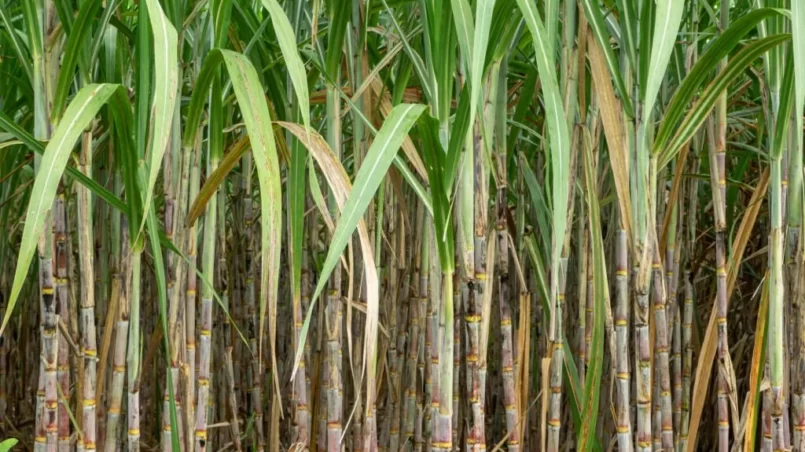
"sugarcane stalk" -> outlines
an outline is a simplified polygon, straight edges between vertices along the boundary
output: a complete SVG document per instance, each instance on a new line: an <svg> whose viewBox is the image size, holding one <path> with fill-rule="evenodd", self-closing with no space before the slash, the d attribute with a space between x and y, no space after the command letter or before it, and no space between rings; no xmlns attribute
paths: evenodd
<svg viewBox="0 0 805 452"><path fill-rule="evenodd" d="M121 269L123 281L118 299L117 314L117 320L115 326L115 339L112 363L111 389L107 411L105 446L106 452L115 452L119 441L118 436L122 402L122 397L127 363L126 358L128 342L128 335L130 312L130 292L131 286L127 283L131 280L132 264L132 259L124 259L131 254L129 238L128 223L126 219L121 220L122 230L120 243ZM116 276L120 279L120 273Z"/></svg>
<svg viewBox="0 0 805 452"><path fill-rule="evenodd" d="M391 336L389 342L390 346L388 352L390 385L387 397L387 418L385 425L386 433L379 443L387 446L389 450L399 450L399 439L401 422L402 400L402 374L404 362L409 299L408 294L404 292L410 284L410 274L406 271L405 230L404 215L392 209L387 211L391 228L389 241L395 256L395 264L389 267L389 291L392 305L389 311ZM391 191L388 198L390 206L396 201L395 194ZM377 227L376 243L380 244L381 228ZM395 306L399 303L399 309Z"/></svg>
<svg viewBox="0 0 805 452"><path fill-rule="evenodd" d="M186 251L187 262L185 302L185 353L183 373L186 373L185 383L185 429L188 433L187 440L193 443L185 445L189 450L195 443L194 435L188 434L194 431L197 417L195 412L196 406L196 379L198 375L196 367L196 311L198 278L196 272L198 261L197 253L198 249L196 222L187 227L186 242ZM200 152L199 145L196 145L190 176L189 196L184 200L187 207L182 211L189 209L189 203L196 199L199 190L200 176ZM206 411L206 403L197 407L202 411ZM210 216L215 218L215 209L209 209Z"/></svg>
<svg viewBox="0 0 805 452"><path fill-rule="evenodd" d="M727 293L726 240L725 234L726 226L726 207L725 158L727 125L726 120L726 93L718 99L713 132L710 156L711 168L711 179L715 222L716 246L716 284L718 339L718 352L719 367L717 379L718 403L719 451L724 452L729 451L729 389L725 369L726 360L729 353L727 331L727 315L728 297ZM721 25L725 26L728 19L727 8L722 8ZM724 60L722 67L727 64Z"/></svg>
<svg viewBox="0 0 805 452"><path fill-rule="evenodd" d="M549 373L549 385L550 389L547 426L547 451L552 452L558 452L560 448L560 437L562 409L561 403L563 378L562 370L564 363L564 340L563 313L565 298L567 257L562 257L558 263L560 267L558 271L559 276L556 309L551 317L556 333L555 338L549 346L552 352Z"/></svg>
<svg viewBox="0 0 805 452"><path fill-rule="evenodd" d="M234 450L241 450L240 429L238 417L238 397L235 388L235 384L233 356L233 333L229 315L224 315L223 322L222 335L224 339L224 376L226 399L226 416L229 422L230 436L234 445ZM225 262L219 262L219 281L221 281L222 301L222 305L223 309L229 312L229 295L227 281L232 279L223 277L226 267L225 256L221 248L222 255L221 260ZM223 193L220 193L221 201L221 210L225 208L224 202L226 198ZM221 230L225 227L225 223L221 223ZM220 245L223 249L224 245L222 241Z"/></svg>
<svg viewBox="0 0 805 452"><path fill-rule="evenodd" d="M628 452L632 450L632 431L630 413L631 408L630 399L631 391L630 378L631 380L628 354L629 340L629 298L627 256L628 252L626 232L622 227L617 230L615 250L616 262L616 307L615 314L616 354L615 358L616 366L617 399L616 410L616 428L619 448Z"/></svg>
<svg viewBox="0 0 805 452"><path fill-rule="evenodd" d="M130 450L140 450L140 399L139 395L141 358L140 343L141 281L140 274L143 243L138 243L131 246L132 251L129 264L129 270L127 274L127 293L129 297L129 320L127 354L126 364L127 368L127 381L128 397L127 401L128 423L128 444Z"/></svg>
<svg viewBox="0 0 805 452"><path fill-rule="evenodd" d="M54 286L57 302L56 310L57 322L69 323L69 305L68 254L66 223L66 201L63 193L60 193L54 203L53 214L54 254L55 273ZM58 336L57 380L62 394L68 395L70 390L70 379L69 348L66 337L60 330ZM58 416L58 448L60 452L69 452L70 446L70 421L65 404L70 399L64 400L70 396L59 397Z"/></svg>
<svg viewBox="0 0 805 452"><path fill-rule="evenodd" d="M439 349L434 360L438 360L437 378L439 382L438 386L434 388L433 396L435 401L438 394L438 403L431 445L435 452L452 450L452 407L453 367L452 359L447 358L453 356L454 339L453 272L442 270L441 298L441 307L438 319L438 335ZM439 299L435 295L431 294L431 299Z"/></svg>
<svg viewBox="0 0 805 452"><path fill-rule="evenodd" d="M469 365L468 380L468 398L470 405L471 425L467 440L468 451L479 450L485 443L483 394L485 390L484 377L485 369L481 369L486 360L480 355L485 347L481 343L481 328L484 296L486 284L486 203L488 187L481 137L480 124L476 123L473 139L473 152L475 153L473 182L475 202L472 211L465 214L474 216L474 241L473 252L474 264L472 277L468 281L467 314L466 318L468 347L467 361Z"/></svg>
<svg viewBox="0 0 805 452"><path fill-rule="evenodd" d="M653 295L656 337L655 342L655 349L658 371L657 379L658 384L660 415L661 424L659 430L661 438L661 449L666 450L673 450L673 425L669 349L668 326L666 311L666 296L663 271L659 250L654 246L653 274L654 273Z"/></svg>
<svg viewBox="0 0 805 452"><path fill-rule="evenodd" d="M82 392L80 396L82 411L82 427L81 447L85 450L93 450L96 446L96 396L97 374L96 368L97 356L95 313L95 296L94 245L92 222L92 200L89 189L77 183L76 188L78 216L77 222L78 228L78 248L80 279L80 291L81 353L83 361L83 371ZM92 164L92 132L85 132L82 136L82 143L79 161L79 168L84 175L91 176Z"/></svg>
<svg viewBox="0 0 805 452"><path fill-rule="evenodd" d="M425 351L425 363L423 421L423 440L429 447L434 448L434 433L437 429L437 415L441 404L440 389L440 348L438 324L440 317L439 291L433 289L439 284L435 280L440 280L437 259L429 259L428 278L428 288L424 295L426 303L425 311L427 315L425 323L424 339ZM430 249L429 254L436 256L434 240L434 233L432 224L426 224L427 234L427 245Z"/></svg>
<svg viewBox="0 0 805 452"><path fill-rule="evenodd" d="M769 352L771 395L770 406L772 442L772 448L776 451L785 449L785 444L783 420L783 410L785 403L785 394L783 388L784 349L783 344L784 327L783 310L783 260L782 177L782 163L779 156L771 160L771 183L770 187L771 195L771 228L769 240L770 256L769 339Z"/></svg>
<svg viewBox="0 0 805 452"><path fill-rule="evenodd" d="M214 289L205 283L202 290L199 341L199 365L197 374L198 382L198 395L195 416L195 446L197 451L205 451L208 443L208 405L210 401L210 368L212 336L213 303ZM202 268L204 280L208 282L215 280L219 287L222 283L221 278L216 278L215 256L219 249L216 243L218 213L218 193L210 198L203 228ZM220 82L216 77L211 93L211 122L208 134L209 138L207 174L208 178L218 167L222 150L222 136L219 130L221 118L220 111ZM190 326L190 315L188 315L188 339L187 350L189 363L195 363L195 356L191 352L190 341L194 336ZM188 308L191 302L191 284L194 291L196 278L190 272L188 282ZM198 179L194 177L192 190L197 191ZM193 227L189 237L195 244ZM190 199L196 199L196 193L192 193ZM191 245L191 252L195 252L195 247ZM224 190L219 190L222 196ZM218 275L222 271L218 268Z"/></svg>
<svg viewBox="0 0 805 452"><path fill-rule="evenodd" d="M58 323L56 295L54 291L52 219L50 213L46 218L42 235L38 239L37 249L39 270L39 286L41 359L37 392L37 404L35 413L35 451L57 450L57 417L58 397L56 388L58 347L58 340L56 328ZM34 118L34 136L40 140L46 140L51 136L50 109L51 88L58 68L48 54L48 49L44 40L45 36L49 36L56 24L54 3L50 0L24 3L23 7L27 8L25 18L31 20L26 24L29 31L29 45L32 63L33 112ZM41 159L38 155L34 157L34 168L39 171Z"/></svg>
<svg viewBox="0 0 805 452"><path fill-rule="evenodd" d="M421 318L424 318L424 312L419 309L424 303L423 293L427 291L427 263L426 256L428 249L426 240L422 239L417 233L414 245L414 254L412 261L414 267L412 272L409 307L408 336L406 355L406 362L404 368L405 400L403 401L402 414L403 434L402 441L409 444L409 451L415 439L415 428L417 416L417 402L419 365L420 349L424 346L420 340ZM423 231L424 211L422 204L418 202L416 214L415 231ZM424 362L422 368L424 372Z"/></svg>
<svg viewBox="0 0 805 452"><path fill-rule="evenodd" d="M667 292L666 308L672 349L671 365L673 393L672 397L673 407L673 420L674 446L679 447L679 434L681 426L682 371L681 352L681 329L680 312L677 300L678 281L679 255L676 245L678 203L674 203L670 208L672 209L670 213L671 217L666 247L665 264L665 273Z"/></svg>

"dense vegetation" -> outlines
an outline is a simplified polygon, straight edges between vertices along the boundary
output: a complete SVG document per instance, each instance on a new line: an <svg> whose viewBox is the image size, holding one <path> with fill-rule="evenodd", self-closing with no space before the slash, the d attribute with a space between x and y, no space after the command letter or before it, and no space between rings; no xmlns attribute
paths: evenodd
<svg viewBox="0 0 805 452"><path fill-rule="evenodd" d="M805 106L805 2L792 0L0 0L0 438L16 438L25 450L373 450L805 451L805 245L800 232L803 214L803 110Z"/></svg>

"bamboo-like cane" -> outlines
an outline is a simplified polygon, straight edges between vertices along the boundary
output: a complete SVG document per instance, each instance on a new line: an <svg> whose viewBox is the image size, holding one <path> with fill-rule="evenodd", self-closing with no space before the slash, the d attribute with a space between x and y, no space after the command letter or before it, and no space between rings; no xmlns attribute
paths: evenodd
<svg viewBox="0 0 805 452"><path fill-rule="evenodd" d="M95 289L94 252L94 243L92 221L92 207L90 193L86 187L77 184L76 188L78 217L77 221L78 229L78 248L80 279L80 309L81 351L83 362L83 379L81 387L82 391L80 398L82 410L82 447L86 450L94 450L96 446L96 397L97 375L96 367L97 355L97 346L95 316ZM82 135L82 142L79 166L82 173L91 177L92 159L92 135L89 131Z"/></svg>
<svg viewBox="0 0 805 452"><path fill-rule="evenodd" d="M616 297L615 322L616 344L616 371L617 391L616 418L619 449L626 451L632 451L632 431L630 413L631 408L630 399L631 392L630 379L630 369L628 352L629 342L629 315L630 311L628 302L629 298L627 260L628 253L626 231L621 228L617 230L615 250L616 258Z"/></svg>
<svg viewBox="0 0 805 452"><path fill-rule="evenodd" d="M562 372L564 357L564 329L562 319L565 299L567 258L563 257L557 265L560 265L556 309L552 316L555 326L556 338L549 346L553 349L550 365L549 387L550 387L549 401L547 441L547 451L555 452L560 450L560 436L562 407L561 403L563 378Z"/></svg>
<svg viewBox="0 0 805 452"><path fill-rule="evenodd" d="M57 322L64 322L65 326L70 322L70 301L68 271L68 253L66 215L66 201L63 193L60 193L54 203L53 215L54 258L55 270L54 286L56 297L56 312ZM57 379L60 388L59 392L64 396L59 396L58 417L58 446L59 452L70 452L70 421L67 404L69 400L70 382L69 347L66 336L59 330L58 339Z"/></svg>
<svg viewBox="0 0 805 452"><path fill-rule="evenodd" d="M126 357L127 353L130 306L130 287L128 283L132 269L131 260L125 258L131 255L129 239L128 223L124 218L122 222L121 247L121 271L125 284L120 285L121 289L118 301L117 314L117 320L115 326L115 340L112 364L111 388L107 410L105 446L106 452L115 452L119 441L118 434L122 403L122 398L126 368Z"/></svg>
<svg viewBox="0 0 805 452"><path fill-rule="evenodd" d="M661 415L661 447L665 450L673 449L673 429L672 402L669 351L670 353L669 332L666 310L666 294L661 260L659 250L654 246L653 275L654 280L653 291L656 335L655 348L657 355L659 373L658 377Z"/></svg>

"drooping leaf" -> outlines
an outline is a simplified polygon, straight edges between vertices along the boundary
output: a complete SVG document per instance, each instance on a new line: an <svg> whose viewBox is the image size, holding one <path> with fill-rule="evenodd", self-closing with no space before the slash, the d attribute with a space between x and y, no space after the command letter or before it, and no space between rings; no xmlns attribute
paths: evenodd
<svg viewBox="0 0 805 452"><path fill-rule="evenodd" d="M2 324L0 328L0 335L3 332L19 297L23 285L40 236L44 232L45 220L52 207L58 186L73 148L86 127L90 124L100 109L115 95L117 104L122 103L127 109L128 103L125 91L120 85L104 84L102 85L89 85L78 92L66 111L63 121L59 124L45 150L31 193L13 282Z"/></svg>
<svg viewBox="0 0 805 452"><path fill-rule="evenodd" d="M310 127L309 106L309 99L307 77L304 65L298 52L296 38L292 27L285 13L282 8L276 0L262 0L263 6L269 11L277 40L296 94L296 101L298 103L303 122L306 127Z"/></svg>

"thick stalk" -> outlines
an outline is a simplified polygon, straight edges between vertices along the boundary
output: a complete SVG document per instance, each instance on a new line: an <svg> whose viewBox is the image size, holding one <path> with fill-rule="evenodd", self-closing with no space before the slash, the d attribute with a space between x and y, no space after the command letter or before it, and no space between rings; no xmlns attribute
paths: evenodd
<svg viewBox="0 0 805 452"><path fill-rule="evenodd" d="M115 327L115 339L112 363L111 389L107 411L105 446L106 452L115 452L119 443L118 433L121 411L124 380L126 369L126 354L127 350L130 306L129 302L130 298L128 281L130 280L131 268L131 259L125 260L125 256L130 256L128 222L124 218L122 222L121 253L121 271L125 284L120 284L121 290L118 298L117 319Z"/></svg>
<svg viewBox="0 0 805 452"><path fill-rule="evenodd" d="M130 304L129 331L127 356L128 378L127 382L128 394L128 440L129 450L139 450L140 446L140 367L141 361L140 338L142 333L140 324L141 260L143 244L132 245L132 251L129 263L130 267L126 282L128 290Z"/></svg>
<svg viewBox="0 0 805 452"><path fill-rule="evenodd" d="M453 273L444 269L442 273L441 310L439 317L439 324L438 337L440 344L438 355L439 359L438 377L439 381L438 390L434 390L434 394L439 394L439 402L432 439L432 446L434 451L452 451L452 412L453 362L448 358L453 356L454 338Z"/></svg>
<svg viewBox="0 0 805 452"><path fill-rule="evenodd" d="M96 365L97 353L95 311L95 296L94 243L92 221L92 201L89 189L78 183L76 187L78 216L77 220L78 230L78 248L80 279L80 295L81 353L83 360L83 371L82 392L80 396L82 411L82 429L81 446L86 450L93 450L96 446L96 394L97 378ZM79 160L79 168L84 175L91 176L92 162L92 132L87 132L82 135L82 145Z"/></svg>
<svg viewBox="0 0 805 452"><path fill-rule="evenodd" d="M44 231L38 239L39 291L40 315L41 356L35 420L35 451L56 450L57 444L57 416L58 396L56 387L58 343L57 328L58 321L57 304L54 288L52 219L49 214L45 220ZM25 16L29 33L29 46L33 63L34 135L38 140L47 140L52 133L50 119L50 100L58 66L50 56L49 50L46 46L45 37L49 36L56 24L56 15L54 3L50 0L40 2L29 2L22 5L27 8ZM41 157L34 156L34 170L40 170Z"/></svg>
<svg viewBox="0 0 805 452"><path fill-rule="evenodd" d="M629 298L627 257L628 253L626 231L620 227L617 232L615 253L616 257L616 297L615 322L616 344L616 378L617 384L616 427L619 449L628 452L632 451L632 431L630 413L631 408L630 399L631 392L630 379L630 369L628 352L629 342Z"/></svg>
<svg viewBox="0 0 805 452"><path fill-rule="evenodd" d="M343 305L336 290L330 289L327 298L327 311L325 319L328 356L327 419L327 440L328 452L341 452L341 441L342 427L341 422L342 410L343 382L341 381L342 369L342 309Z"/></svg>
<svg viewBox="0 0 805 452"><path fill-rule="evenodd" d="M564 338L563 313L565 298L567 257L562 257L559 263L560 267L558 271L559 278L556 310L550 321L554 322L556 335L554 340L550 345L552 352L549 373L549 385L550 389L549 400L547 443L547 451L552 452L558 452L560 448L560 437L562 409L561 400L562 394L564 355Z"/></svg>
<svg viewBox="0 0 805 452"><path fill-rule="evenodd" d="M636 296L635 315L636 345L637 387L636 401L637 405L637 413L636 448L638 452L643 452L651 449L652 432L651 427L651 394L650 363L651 355L649 343L649 330L648 321L649 314L648 293L637 291ZM635 259L635 267L633 271L635 275L639 274L640 270Z"/></svg>
<svg viewBox="0 0 805 452"><path fill-rule="evenodd" d="M481 342L483 303L486 284L486 250L488 182L479 122L476 125L473 139L474 161L474 177L473 181L475 202L473 211L464 214L474 216L474 245L473 249L474 273L468 282L469 294L467 301L467 315L466 320L467 328L468 350L467 361L469 366L468 377L468 396L470 407L470 430L467 440L468 451L478 450L485 445L484 416L484 408L483 403L485 387L485 358L481 353L486 347Z"/></svg>

